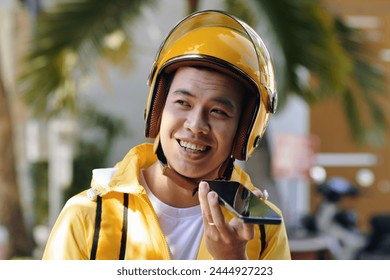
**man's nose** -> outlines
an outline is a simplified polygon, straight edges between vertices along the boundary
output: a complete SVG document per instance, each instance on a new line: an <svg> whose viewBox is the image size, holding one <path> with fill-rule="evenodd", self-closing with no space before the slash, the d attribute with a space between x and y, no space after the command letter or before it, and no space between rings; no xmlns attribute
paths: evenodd
<svg viewBox="0 0 390 280"><path fill-rule="evenodd" d="M208 113L201 109L193 109L188 115L188 116L184 125L186 129L187 129L191 130L194 134L201 133L205 134L209 133L210 129L209 123L208 120Z"/></svg>

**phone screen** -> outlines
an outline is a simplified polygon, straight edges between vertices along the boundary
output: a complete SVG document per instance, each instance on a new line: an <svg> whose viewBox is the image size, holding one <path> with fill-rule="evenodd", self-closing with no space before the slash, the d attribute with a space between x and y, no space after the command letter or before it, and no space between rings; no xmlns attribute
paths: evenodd
<svg viewBox="0 0 390 280"><path fill-rule="evenodd" d="M267 224L280 224L282 220L281 216L266 204L263 200L259 198L243 185L238 182L234 181L212 180L203 180L209 184L211 190L215 191L219 197L220 203L224 205L244 222L246 223Z"/></svg>

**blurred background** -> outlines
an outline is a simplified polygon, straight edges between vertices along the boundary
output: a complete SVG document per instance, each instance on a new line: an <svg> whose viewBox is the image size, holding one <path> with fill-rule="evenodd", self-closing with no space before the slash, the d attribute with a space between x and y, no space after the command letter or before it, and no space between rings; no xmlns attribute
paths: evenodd
<svg viewBox="0 0 390 280"><path fill-rule="evenodd" d="M148 89L146 82L156 52L167 33L183 17L196 10L215 9L227 11L249 23L262 37L269 49L274 62L278 81L279 103L277 112L271 119L261 146L247 162L239 162L252 177L253 184L270 192L270 199L283 210L293 259L390 259L390 154L389 131L390 109L390 0L277 0L220 0L216 1L194 0L113 0L109 1L73 0L0 0L0 155L0 259L40 259L50 230L65 201L71 196L89 187L92 169L113 166L135 145L145 142L143 117Z"/></svg>

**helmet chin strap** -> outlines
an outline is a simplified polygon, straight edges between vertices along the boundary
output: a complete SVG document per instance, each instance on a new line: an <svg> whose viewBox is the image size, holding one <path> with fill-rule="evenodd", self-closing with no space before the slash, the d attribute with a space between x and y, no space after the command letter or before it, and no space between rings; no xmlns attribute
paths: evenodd
<svg viewBox="0 0 390 280"><path fill-rule="evenodd" d="M197 193L199 186L200 180L195 180L188 177L182 175L173 169L169 167L165 156L163 152L160 144L159 143L156 152L156 154L162 167L162 175L166 176L176 184L181 187L186 189L192 191L192 197ZM219 170L218 178L215 180L230 180L233 171L234 165L234 160L235 160L233 156L229 156L221 166ZM203 178L206 179L208 178Z"/></svg>

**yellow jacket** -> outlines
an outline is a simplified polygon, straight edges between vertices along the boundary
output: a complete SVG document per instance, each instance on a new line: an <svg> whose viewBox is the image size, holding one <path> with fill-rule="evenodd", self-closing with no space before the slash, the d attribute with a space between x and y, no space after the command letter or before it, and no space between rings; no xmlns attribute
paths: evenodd
<svg viewBox="0 0 390 280"><path fill-rule="evenodd" d="M122 161L118 163L112 171L113 175L105 186L101 179L92 179L91 189L82 192L68 200L57 220L50 235L42 259L103 259L107 260L124 259L170 259L169 249L163 233L160 227L154 210L144 188L139 183L139 170L153 164L157 159L153 152L152 144L143 144L132 148ZM284 222L280 225L268 225L256 227L254 239L248 242L247 253L249 259L291 259ZM236 165L231 179L252 187L249 176ZM202 239L196 259L212 259L208 252ZM230 212L223 208L223 213L228 221L234 216ZM279 209L271 203L267 202L279 213ZM100 195L94 198L92 190Z"/></svg>

